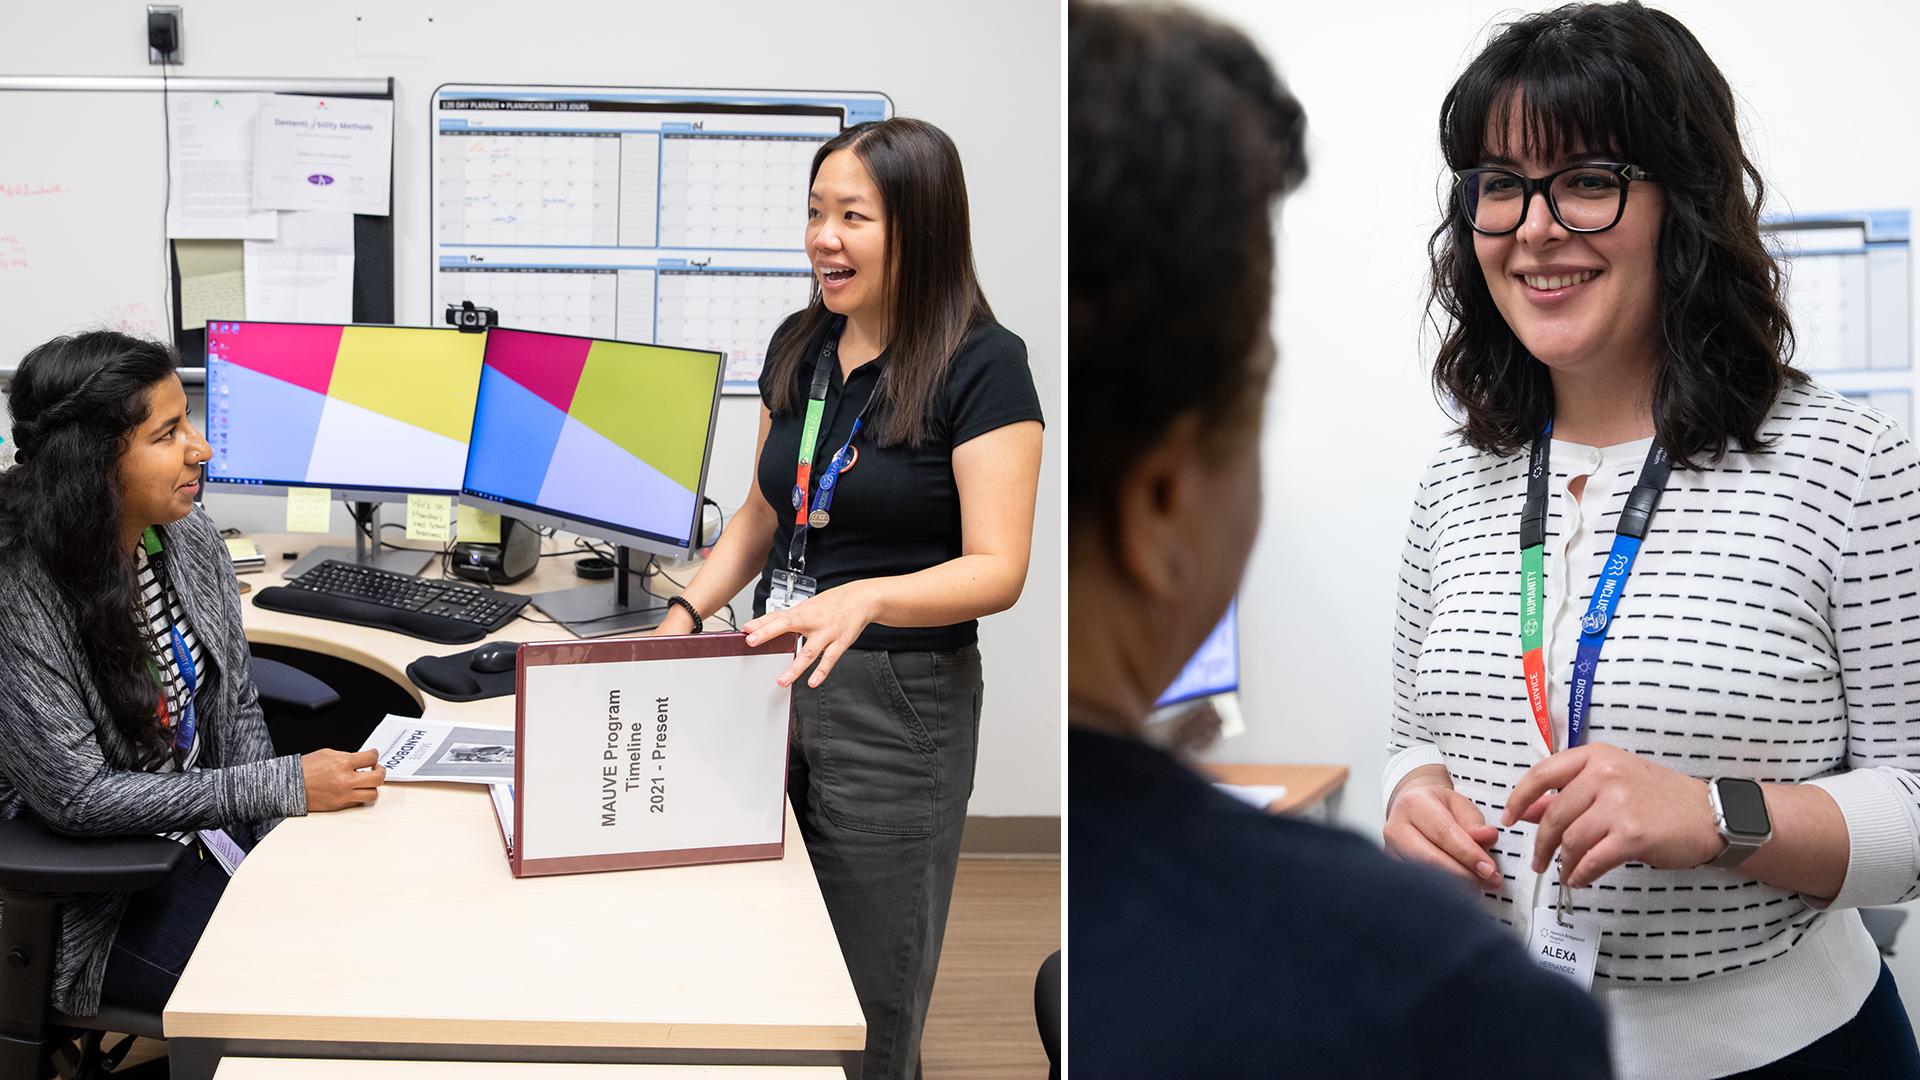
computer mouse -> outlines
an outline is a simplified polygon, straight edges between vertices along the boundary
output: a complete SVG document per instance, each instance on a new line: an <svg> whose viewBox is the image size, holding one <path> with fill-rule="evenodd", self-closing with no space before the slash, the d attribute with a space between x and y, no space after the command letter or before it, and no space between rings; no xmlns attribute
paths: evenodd
<svg viewBox="0 0 1920 1080"><path fill-rule="evenodd" d="M512 671L516 666L519 643L508 641L500 641L481 645L470 654L469 665L473 671L481 673L502 673Z"/></svg>

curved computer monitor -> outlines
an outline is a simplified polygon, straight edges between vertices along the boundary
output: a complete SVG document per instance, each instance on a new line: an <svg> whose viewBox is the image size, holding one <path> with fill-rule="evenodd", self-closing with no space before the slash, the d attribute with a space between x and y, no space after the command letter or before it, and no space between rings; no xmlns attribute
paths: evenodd
<svg viewBox="0 0 1920 1080"><path fill-rule="evenodd" d="M211 320L206 326L206 436L213 453L207 467L207 481L267 495L295 488L326 488L349 500L379 502L402 501L411 493L455 495L461 490L486 336L436 328Z"/></svg>
<svg viewBox="0 0 1920 1080"><path fill-rule="evenodd" d="M488 332L462 492L463 502L485 505L523 520L658 554L684 558L694 548L724 369L721 352L624 342L496 327Z"/></svg>

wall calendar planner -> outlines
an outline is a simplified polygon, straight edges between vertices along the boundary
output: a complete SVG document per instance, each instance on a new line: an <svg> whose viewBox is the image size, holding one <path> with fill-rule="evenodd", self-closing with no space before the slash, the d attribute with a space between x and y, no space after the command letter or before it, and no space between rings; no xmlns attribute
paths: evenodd
<svg viewBox="0 0 1920 1080"><path fill-rule="evenodd" d="M496 310L504 327L719 351L726 357L725 392L754 394L768 339L783 317L807 304L812 283L803 247L807 183L812 157L822 143L852 125L889 117L893 107L884 93L446 85L433 95L433 312L467 301Z"/></svg>
<svg viewBox="0 0 1920 1080"><path fill-rule="evenodd" d="M1833 390L1882 411L1908 431L1913 431L1913 396L1917 388L1912 353L1912 269L1910 213L1907 209L1804 215L1765 222L1765 236L1787 275L1787 298L1795 334L1794 365Z"/></svg>

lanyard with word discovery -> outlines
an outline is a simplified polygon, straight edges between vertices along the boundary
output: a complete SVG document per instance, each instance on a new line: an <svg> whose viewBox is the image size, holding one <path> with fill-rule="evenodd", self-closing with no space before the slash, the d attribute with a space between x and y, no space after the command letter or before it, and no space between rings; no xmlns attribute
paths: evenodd
<svg viewBox="0 0 1920 1080"><path fill-rule="evenodd" d="M1650 448L1637 481L1616 524L1613 545L1583 620L1570 691L1567 748L1579 746L1585 733L1595 669L1633 565L1672 468L1666 450L1656 441ZM1533 444L1529 462L1528 487L1520 534L1522 563L1521 634L1529 705L1549 754L1554 751L1553 726L1546 698L1545 658L1543 654L1543 558L1547 505L1547 489L1551 426Z"/></svg>
<svg viewBox="0 0 1920 1080"><path fill-rule="evenodd" d="M832 371L838 361L838 342L845 320L838 317L829 330L816 361L798 453L796 480L792 495L795 510L794 531L790 542L788 564L790 574L804 574L807 542L811 530L825 528L831 522L830 511L839 476L846 469L846 458L863 424L865 415L877 394L877 382L856 417L845 442L832 456L817 485L817 494L809 500L813 456Z"/></svg>
<svg viewBox="0 0 1920 1080"><path fill-rule="evenodd" d="M1671 470L1669 455L1657 440L1650 447L1638 479L1617 522L1612 547L1581 624L1582 631L1576 655L1569 699L1567 749L1581 745L1586 728L1596 667L1625 586ZM1543 566L1551 424L1533 443L1529 461L1527 497L1522 516L1520 539L1522 558L1521 634L1529 705L1548 753L1554 753L1553 725L1547 703L1543 633ZM1558 908L1563 925L1571 907L1571 890L1562 877Z"/></svg>

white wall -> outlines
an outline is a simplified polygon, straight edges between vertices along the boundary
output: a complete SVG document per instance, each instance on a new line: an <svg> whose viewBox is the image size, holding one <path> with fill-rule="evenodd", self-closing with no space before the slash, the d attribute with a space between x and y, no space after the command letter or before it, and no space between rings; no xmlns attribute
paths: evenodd
<svg viewBox="0 0 1920 1080"><path fill-rule="evenodd" d="M1437 222L1442 168L1435 134L1440 99L1495 24L1529 8L1466 0L1380 5L1272 4L1251 0L1201 0L1202 7L1246 29L1274 61L1309 114L1310 178L1284 210L1277 332L1283 360L1268 410L1266 507L1241 606L1247 733L1215 751L1221 761L1343 762L1353 769L1341 817L1376 841L1381 823L1380 784L1391 687L1389 667L1393 595L1410 502L1421 470L1448 427L1426 381L1436 337L1423 328L1427 236ZM1855 1L1820 4L1676 0L1655 4L1686 22L1738 94L1749 151L1769 185L1769 209L1796 212L1920 207L1920 144L1909 136L1920 6ZM1907 933L1907 957L1893 961L1910 1005L1920 1005L1920 932Z"/></svg>
<svg viewBox="0 0 1920 1080"><path fill-rule="evenodd" d="M1061 383L1060 298L1060 37L1058 8L1022 0L926 5L857 0L822 7L762 0L701 4L583 0L475 0L297 4L282 0L185 0L182 76L396 77L394 206L397 217L398 322L429 323L428 99L446 81L880 90L892 96L897 114L929 119L955 138L968 174L978 269L997 316L1027 342L1035 380L1049 420L1032 570L1017 608L987 620L982 631L988 688L973 814L1050 815L1060 813L1059 526ZM147 75L143 0L88 0L84 3L8 5L9 31L0 37L0 74ZM750 477L757 400L731 397L723 401L710 477L712 495L730 509L744 496ZM209 496L208 507L223 523L257 531L282 529L280 500L220 493ZM346 533L346 517L336 509L335 531ZM75 131L76 140L112 134Z"/></svg>

